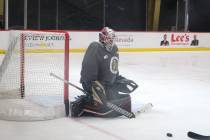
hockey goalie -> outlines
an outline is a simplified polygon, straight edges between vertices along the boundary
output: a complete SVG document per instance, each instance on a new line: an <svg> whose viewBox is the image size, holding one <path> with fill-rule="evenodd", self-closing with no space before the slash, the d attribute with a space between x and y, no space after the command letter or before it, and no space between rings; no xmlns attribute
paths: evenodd
<svg viewBox="0 0 210 140"><path fill-rule="evenodd" d="M134 81L127 79L119 74L118 66L119 56L118 52L118 48L114 41L116 37L114 30L108 27L104 27L99 34L99 42L92 42L88 47L85 54L82 62L81 77L80 81L84 90L86 91L87 95L82 95L76 98L76 100L70 103L71 111L71 116L74 117L88 116L107 117L115 117L123 115L111 109L104 104L108 101L112 103L129 112L144 111L152 107L152 103L145 104L139 103L141 102L136 103L132 98L131 94L138 86Z"/></svg>

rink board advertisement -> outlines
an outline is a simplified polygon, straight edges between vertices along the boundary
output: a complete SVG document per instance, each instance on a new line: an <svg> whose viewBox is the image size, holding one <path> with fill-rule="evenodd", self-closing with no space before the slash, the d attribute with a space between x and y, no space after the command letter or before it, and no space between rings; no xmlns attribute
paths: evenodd
<svg viewBox="0 0 210 140"><path fill-rule="evenodd" d="M42 50L49 50L47 51L54 50L63 50L65 46L65 37L64 33L58 33L46 32L48 33L41 32L37 32L29 33L31 32L27 32L25 33L24 34L24 40L26 49L31 50L37 49Z"/></svg>
<svg viewBox="0 0 210 140"><path fill-rule="evenodd" d="M4 52L12 42L12 40L16 39L16 37L18 41L14 44L12 45L20 46L21 42L21 40L24 40L24 47L25 47L27 51L36 52L46 52L59 51L63 52L65 44L65 37L64 33L51 32L33 31L3 31L5 32L0 32L0 39L1 43L0 52ZM40 51L37 51L38 50Z"/></svg>
<svg viewBox="0 0 210 140"><path fill-rule="evenodd" d="M179 32L116 32L116 37L115 41L118 46L120 51L161 51L168 50L166 51L175 50L181 51L184 50L210 50L210 33L201 33ZM32 52L37 50L41 50L47 52L53 51L55 52L64 49L65 38L64 33L55 33L31 31L18 31L20 32L24 32L25 34L24 40L26 49L32 50ZM98 41L98 37L99 32L93 31L68 31L70 37L69 40L70 47L70 51L74 52L81 52L85 50L92 41ZM12 39L11 34L13 34L13 31L0 31L0 42L1 40L0 52L4 52L7 48Z"/></svg>
<svg viewBox="0 0 210 140"><path fill-rule="evenodd" d="M200 48L198 47L210 48L210 33L195 33L175 32L177 33L169 32L116 32L116 36L117 36L115 41L119 48L125 48L129 49L136 48ZM97 41L98 39L98 33L94 32L71 32L71 48L78 48L78 43L81 48L85 48L93 41ZM161 40L162 42L165 35L167 42L168 40L168 45L161 45ZM191 45L193 40L195 36L198 41L198 45Z"/></svg>

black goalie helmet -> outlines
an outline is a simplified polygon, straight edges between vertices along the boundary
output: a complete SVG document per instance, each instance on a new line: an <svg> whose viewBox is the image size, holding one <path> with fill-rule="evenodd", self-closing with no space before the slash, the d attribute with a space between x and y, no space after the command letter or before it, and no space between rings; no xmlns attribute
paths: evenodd
<svg viewBox="0 0 210 140"><path fill-rule="evenodd" d="M115 42L114 44L115 37L116 38L114 30L108 27L104 27L101 31L101 33L99 33L99 41L104 44L107 50L110 51L111 51L113 46L114 46Z"/></svg>

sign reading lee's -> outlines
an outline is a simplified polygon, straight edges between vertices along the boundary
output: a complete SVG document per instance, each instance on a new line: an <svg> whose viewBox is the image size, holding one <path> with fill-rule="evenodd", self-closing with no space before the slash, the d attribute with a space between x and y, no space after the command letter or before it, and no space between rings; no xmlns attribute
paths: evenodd
<svg viewBox="0 0 210 140"><path fill-rule="evenodd" d="M173 45L180 46L199 46L199 36L201 36L197 33L193 33L195 34L191 33L166 33L162 35L163 37L161 41L160 46L175 46Z"/></svg>
<svg viewBox="0 0 210 140"><path fill-rule="evenodd" d="M173 34L172 32L171 37L171 45L189 45L190 41L190 35L188 34Z"/></svg>

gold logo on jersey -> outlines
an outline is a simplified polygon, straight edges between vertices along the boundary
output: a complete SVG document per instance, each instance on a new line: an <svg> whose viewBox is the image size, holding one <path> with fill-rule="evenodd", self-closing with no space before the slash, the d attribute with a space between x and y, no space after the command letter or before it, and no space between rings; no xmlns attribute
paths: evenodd
<svg viewBox="0 0 210 140"><path fill-rule="evenodd" d="M113 74L117 74L118 70L118 63L119 59L115 56L111 58L110 66L110 70Z"/></svg>

